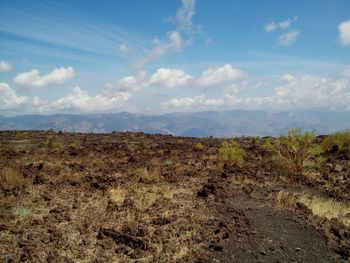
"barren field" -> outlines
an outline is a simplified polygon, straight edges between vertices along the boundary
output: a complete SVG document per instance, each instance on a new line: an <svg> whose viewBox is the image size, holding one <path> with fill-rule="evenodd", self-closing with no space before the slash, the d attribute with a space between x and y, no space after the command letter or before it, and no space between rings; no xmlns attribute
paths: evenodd
<svg viewBox="0 0 350 263"><path fill-rule="evenodd" d="M325 163L307 176L285 176L278 172L263 144L264 139L247 137L234 139L247 151L241 166L222 163L218 158L218 152L223 140L212 138L199 139L137 133L89 134L21 131L23 132L0 132L0 259L7 262L227 262L350 262L350 153L336 150L322 154Z"/></svg>

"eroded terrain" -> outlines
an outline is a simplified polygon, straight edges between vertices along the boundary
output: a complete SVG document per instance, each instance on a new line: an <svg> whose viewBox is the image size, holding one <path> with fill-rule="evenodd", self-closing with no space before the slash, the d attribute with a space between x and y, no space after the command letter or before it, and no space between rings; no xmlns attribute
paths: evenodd
<svg viewBox="0 0 350 263"><path fill-rule="evenodd" d="M0 258L8 262L347 262L350 257L350 156L343 152L324 153L326 163L310 176L300 178L281 176L270 161L268 154L261 145L264 140L256 138L236 138L247 153L243 166L224 165L218 161L218 150L223 140L211 138L199 139L137 133L83 134L44 132L0 132L0 165L2 178L14 178L0 183Z"/></svg>

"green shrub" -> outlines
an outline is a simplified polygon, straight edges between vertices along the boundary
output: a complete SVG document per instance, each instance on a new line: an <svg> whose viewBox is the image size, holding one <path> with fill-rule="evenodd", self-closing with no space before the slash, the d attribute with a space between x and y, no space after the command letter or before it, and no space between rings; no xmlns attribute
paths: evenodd
<svg viewBox="0 0 350 263"><path fill-rule="evenodd" d="M186 144L184 143L186 142L182 139L178 139L177 142L177 144L182 145Z"/></svg>
<svg viewBox="0 0 350 263"><path fill-rule="evenodd" d="M30 209L24 207L18 206L20 207L14 207L13 209L13 213L18 216L23 217L27 217L32 215L32 213Z"/></svg>
<svg viewBox="0 0 350 263"><path fill-rule="evenodd" d="M347 132L338 132L328 136L324 138L321 144L322 150L325 151L329 151L335 147L336 147L340 150L345 150L350 151L350 131L345 131Z"/></svg>
<svg viewBox="0 0 350 263"><path fill-rule="evenodd" d="M47 139L44 143L44 145L50 148L59 148L63 146L61 141L57 140L53 135L48 135Z"/></svg>
<svg viewBox="0 0 350 263"><path fill-rule="evenodd" d="M285 172L290 175L301 176L309 168L310 160L321 152L321 150L319 146L313 144L316 134L315 132L305 132L300 129L295 129L288 131L287 135L280 136L279 138L267 140L264 145L266 149L272 153L273 159L280 168Z"/></svg>
<svg viewBox="0 0 350 263"><path fill-rule="evenodd" d="M219 150L219 160L226 163L231 164L236 164L240 166L244 163L245 150L236 142L236 141L232 140L230 142L224 141L226 142L223 142Z"/></svg>
<svg viewBox="0 0 350 263"><path fill-rule="evenodd" d="M196 148L194 149L201 150L204 148L203 144L199 142L200 143L196 143L194 147Z"/></svg>

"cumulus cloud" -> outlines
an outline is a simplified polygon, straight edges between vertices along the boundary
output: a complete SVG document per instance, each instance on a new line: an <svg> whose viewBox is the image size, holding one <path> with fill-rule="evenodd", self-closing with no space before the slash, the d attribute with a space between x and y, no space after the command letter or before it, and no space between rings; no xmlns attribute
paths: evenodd
<svg viewBox="0 0 350 263"><path fill-rule="evenodd" d="M293 30L289 32L278 37L278 41L280 45L287 46L288 46L294 43L299 35L300 33L300 32L296 30Z"/></svg>
<svg viewBox="0 0 350 263"><path fill-rule="evenodd" d="M131 93L127 92L116 92L108 95L100 94L93 96L90 95L79 87L75 87L69 95L50 101L43 101L37 96L31 97L18 95L7 83L0 83L0 110L5 111L11 111L21 113L37 113L42 112L46 113L67 112L82 112L86 113L101 112L108 112L120 109L131 97Z"/></svg>
<svg viewBox="0 0 350 263"><path fill-rule="evenodd" d="M7 72L12 70L12 65L9 63L5 61L0 61L0 72Z"/></svg>
<svg viewBox="0 0 350 263"><path fill-rule="evenodd" d="M117 92L122 91L134 91L139 90L146 87L147 86L146 79L147 74L146 71L140 71L135 75L127 76L120 79L115 83L106 83L104 87L103 92L105 94L110 94L117 91Z"/></svg>
<svg viewBox="0 0 350 263"><path fill-rule="evenodd" d="M65 97L56 100L50 103L43 107L45 111L66 111L89 112L101 112L112 111L118 109L124 102L128 101L131 97L131 93L127 92L117 92L110 96L107 96L99 94L95 96L90 95L79 87L75 87L72 92L72 93Z"/></svg>
<svg viewBox="0 0 350 263"><path fill-rule="evenodd" d="M281 79L286 81L290 81L294 80L294 76L292 74L288 73L283 75L282 75Z"/></svg>
<svg viewBox="0 0 350 263"><path fill-rule="evenodd" d="M179 107L183 108L188 109L195 107L203 107L201 106L208 107L219 106L225 103L223 99L206 99L204 95L200 95L200 96L191 97L179 98L174 98L170 100L163 103L162 105L166 107L173 107L177 108Z"/></svg>
<svg viewBox="0 0 350 263"><path fill-rule="evenodd" d="M295 17L286 19L287 20L282 21L277 23L274 21L264 26L266 32L272 32L276 30L276 29L280 29L284 30L289 28L294 22L298 20L298 18L296 15Z"/></svg>
<svg viewBox="0 0 350 263"><path fill-rule="evenodd" d="M193 76L180 69L172 68L158 68L154 73L149 76L145 71L141 71L134 75L127 76L120 79L115 83L106 83L103 90L104 93L109 94L115 91L135 91L151 87L168 88L170 89L190 85L195 88L200 88L214 86L221 88L234 89L238 85L246 87L248 84L251 85L251 83L246 84L243 78L245 74L242 70L234 67L230 64L224 64L226 65L206 69L198 76ZM241 83L236 83L239 79Z"/></svg>
<svg viewBox="0 0 350 263"><path fill-rule="evenodd" d="M175 87L187 85L192 78L193 77L179 69L159 68L150 78L148 85L153 86L151 85L161 86L159 87L173 88Z"/></svg>
<svg viewBox="0 0 350 263"><path fill-rule="evenodd" d="M331 109L335 108L344 110L350 108L350 80L343 78L332 78L320 76L308 75L295 76L290 74L287 74L281 77L286 82L274 89L274 93L268 96L239 98L238 95L226 94L226 101L230 106L245 108L258 108L262 109L267 108L281 109L318 108L326 108Z"/></svg>
<svg viewBox="0 0 350 263"><path fill-rule="evenodd" d="M338 26L339 34L339 40L341 45L345 46L350 44L350 20L343 22Z"/></svg>
<svg viewBox="0 0 350 263"><path fill-rule="evenodd" d="M7 83L0 83L0 110L7 110L15 108L20 106L28 102L28 97L24 96L20 96L16 94L15 90L10 87Z"/></svg>
<svg viewBox="0 0 350 263"><path fill-rule="evenodd" d="M295 76L284 85L276 88L275 91L275 97L291 105L303 106L307 105L310 107L314 106L315 107L346 106L350 106L350 84L349 80L341 78L339 79L311 75L307 75Z"/></svg>
<svg viewBox="0 0 350 263"><path fill-rule="evenodd" d="M230 64L226 64L222 66L214 68L209 68L203 71L202 73L196 81L197 85L202 86L212 86L224 84L229 82L243 77L244 73L239 69L235 68Z"/></svg>
<svg viewBox="0 0 350 263"><path fill-rule="evenodd" d="M70 80L75 76L75 70L71 67L66 68L62 67L55 69L46 75L40 76L39 70L35 69L31 70L31 71L18 74L17 76L13 78L13 82L18 85L26 88L33 89L37 89L49 86L56 85L61 85Z"/></svg>

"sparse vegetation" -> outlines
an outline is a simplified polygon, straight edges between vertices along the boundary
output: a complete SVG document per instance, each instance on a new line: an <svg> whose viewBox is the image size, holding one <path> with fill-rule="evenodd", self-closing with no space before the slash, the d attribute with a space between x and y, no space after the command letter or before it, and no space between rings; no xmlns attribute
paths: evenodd
<svg viewBox="0 0 350 263"><path fill-rule="evenodd" d="M335 219L347 226L350 226L350 205L343 202L337 201L331 198L327 198L303 193L291 193L287 191L280 191L277 195L276 199L278 203L286 207L291 206L297 208L301 204L308 208L312 213L314 215L325 218L329 220Z"/></svg>
<svg viewBox="0 0 350 263"><path fill-rule="evenodd" d="M21 217L27 217L32 215L32 213L30 209L24 207L18 206L19 207L14 207L13 209L13 213L18 216Z"/></svg>
<svg viewBox="0 0 350 263"><path fill-rule="evenodd" d="M265 144L265 149L269 151L272 155L272 157L278 167L285 173L289 175L300 176L304 175L305 171L311 166L308 163L312 157L316 155L320 152L320 148L314 145L313 143L316 136L316 132L306 132L299 129L292 129L287 134L279 137L280 138L267 140Z"/></svg>
<svg viewBox="0 0 350 263"><path fill-rule="evenodd" d="M0 170L0 185L5 188L10 188L21 187L26 185L30 183L30 180L24 177L22 173L17 169L12 167L5 167Z"/></svg>
<svg viewBox="0 0 350 263"><path fill-rule="evenodd" d="M172 136L150 135L139 133L93 134L39 132L28 132L26 140L18 139L15 133L0 132L0 222L0 258L6 257L12 250L15 263L24 258L34 262L46 262L53 255L59 259L87 262L99 260L110 262L193 262L201 260L212 263L216 257L221 262L226 262L225 253L236 256L243 262L252 254L239 250L240 246L260 256L261 249L268 250L271 245L278 252L280 240L266 244L265 237L281 235L286 245L297 244L302 247L303 238L310 236L324 246L314 251L328 251L318 233L310 228L305 230L302 221L294 221L296 211L310 218L309 224L316 224L318 229L326 231L331 229L340 233L333 242L334 236L329 237L336 249L342 249L342 258L350 249L347 239L347 234L341 227L348 226L349 211L347 203L350 199L347 189L350 185L348 160L341 155L334 155L330 152L320 153L313 143L310 152L311 156L304 166L304 173L320 157L326 159L324 174L299 178L296 185L296 177L278 177L274 165L266 165L271 162L261 144L264 140L257 138L243 137L224 142L214 138L207 140ZM61 142L60 151L41 146L50 140ZM292 258L300 252L285 250L282 257ZM279 200L280 209L275 209L277 196ZM236 236L243 240L236 247ZM205 146L199 150L195 147L200 143ZM264 237L254 234L263 230ZM288 193L276 194L288 189ZM255 248L258 241L262 247ZM224 166L218 170L218 164ZM61 247L70 247L63 251ZM78 150L71 150L78 145ZM280 225L286 226L281 231Z"/></svg>
<svg viewBox="0 0 350 263"><path fill-rule="evenodd" d="M195 149L199 150L203 150L204 146L202 143L198 142L199 143L196 143L194 147L195 147Z"/></svg>
<svg viewBox="0 0 350 263"><path fill-rule="evenodd" d="M350 131L345 131L347 132L341 132L335 133L324 138L321 144L323 151L339 150L343 151L344 150L349 152L350 154Z"/></svg>
<svg viewBox="0 0 350 263"><path fill-rule="evenodd" d="M47 140L43 144L49 148L59 148L63 146L62 142L57 138L53 135L51 133L53 132L50 132L50 135L47 136Z"/></svg>
<svg viewBox="0 0 350 263"><path fill-rule="evenodd" d="M226 163L231 164L229 165L235 164L240 166L244 163L245 151L236 141L232 140L230 142L224 141L226 142L223 142L219 150L219 160Z"/></svg>

